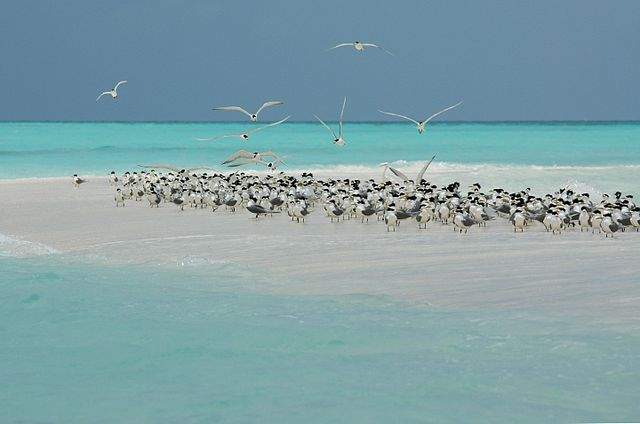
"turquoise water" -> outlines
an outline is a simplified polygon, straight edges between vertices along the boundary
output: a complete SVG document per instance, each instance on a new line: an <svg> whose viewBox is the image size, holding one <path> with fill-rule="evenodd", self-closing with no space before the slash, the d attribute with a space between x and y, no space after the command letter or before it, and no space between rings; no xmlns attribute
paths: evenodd
<svg viewBox="0 0 640 424"><path fill-rule="evenodd" d="M253 276L235 269L199 267L172 269L80 263L58 255L28 259L0 257L0 341L0 421L5 422L377 422L566 422L638 420L637 383L640 376L640 336L568 319L544 318L534 311L445 311L397 303L384 298L363 296L323 297L280 296L251 293Z"/></svg>
<svg viewBox="0 0 640 424"><path fill-rule="evenodd" d="M640 334L563 317L549 317L539 311L451 311L407 304L372 296L286 296L255 293L258 275L250 270L199 265L168 269L155 265L118 267L53 253L47 247L0 236L0 422L561 422L638 420L637 383L640 376ZM0 178L100 175L132 168L141 163L168 163L180 166L214 165L237 149L272 150L286 157L289 169L372 170L380 161L421 161L437 152L439 169L458 169L480 180L501 185L507 178L520 185L547 178L548 187L569 179L637 192L640 175L640 123L436 123L422 138L407 124L348 123L344 126L348 145L342 149L333 147L318 124L294 123L261 132L249 141L196 142L193 138L245 130L251 123L0 123ZM14 256L45 255L32 258L3 257L3 242ZM483 172L468 171L478 165Z"/></svg>
<svg viewBox="0 0 640 424"><path fill-rule="evenodd" d="M373 166L381 162L404 161L421 161L437 153L438 161L450 164L472 164L562 166L587 166L640 165L640 123L434 123L423 136L418 135L414 127L404 123L345 123L345 136L349 145L341 149L332 145L326 131L318 123L289 123L257 133L246 143L235 140L199 142L194 138L242 132L256 124L244 123L0 123L0 178L66 176L76 173L88 175L103 175L111 170L124 171L143 163L167 163L179 166L215 165L239 148L255 151L270 150L287 157L288 169L308 169L339 166Z"/></svg>

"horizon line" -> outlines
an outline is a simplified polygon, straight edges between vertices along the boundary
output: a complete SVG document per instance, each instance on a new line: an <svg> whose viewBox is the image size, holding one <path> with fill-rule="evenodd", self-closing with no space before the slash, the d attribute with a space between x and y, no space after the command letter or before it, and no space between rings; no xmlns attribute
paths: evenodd
<svg viewBox="0 0 640 424"><path fill-rule="evenodd" d="M244 120L217 120L213 121L209 120L110 120L4 120L0 119L0 124L11 123L74 123L83 124L99 123L140 124L148 123L157 124L170 124L175 123L190 124L217 124L215 123L227 124L236 123L255 124L257 123ZM610 120L444 120L431 122L430 125L439 124L490 124L513 123L570 123L574 124L601 123L640 123L640 119L634 120L621 120L614 119ZM343 121L346 123L371 124L403 124L407 125L407 122L398 120L355 120L351 121ZM316 121L310 120L290 120L282 124L303 124L316 123ZM267 120L258 122L268 123L273 121ZM329 120L325 122L338 122Z"/></svg>

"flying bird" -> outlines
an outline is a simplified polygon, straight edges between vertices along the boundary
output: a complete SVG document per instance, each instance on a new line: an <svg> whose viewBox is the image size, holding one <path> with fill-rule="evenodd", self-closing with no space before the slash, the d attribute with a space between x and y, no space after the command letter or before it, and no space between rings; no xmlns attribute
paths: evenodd
<svg viewBox="0 0 640 424"><path fill-rule="evenodd" d="M425 131L425 127L427 123L428 123L435 118L443 113L456 107L462 104L464 102L460 101L454 105L448 107L430 116L423 121L418 121L412 118L402 115L390 112L379 110L379 112L384 114L401 118L413 122L416 126L419 134L421 134Z"/></svg>
<svg viewBox="0 0 640 424"><path fill-rule="evenodd" d="M250 152L246 150L239 150L223 161L222 164L232 167L245 165L251 163L258 163L266 165L270 163L284 164L284 162L281 158L271 151L257 152ZM270 162L266 161L270 158Z"/></svg>
<svg viewBox="0 0 640 424"><path fill-rule="evenodd" d="M256 122L258 120L258 116L262 110L266 108L281 105L284 103L281 101L266 101L254 114L250 113L243 108L238 106L230 106L216 107L212 109L215 111L229 111L240 112L248 116L252 122Z"/></svg>
<svg viewBox="0 0 640 424"><path fill-rule="evenodd" d="M425 166L421 169L417 175L416 180L415 182L419 184L420 184L422 180L425 173L432 162L436 157L436 155L433 155L433 156L429 162L427 162Z"/></svg>
<svg viewBox="0 0 640 424"><path fill-rule="evenodd" d="M324 122L316 115L314 115L319 122L331 133L334 138L333 143L338 146L344 146L346 143L343 137L343 116L347 98L345 96L343 103L341 111L339 118L339 133L338 135Z"/></svg>
<svg viewBox="0 0 640 424"><path fill-rule="evenodd" d="M213 137L209 138L198 138L195 140L202 141L211 141L223 139L228 138L235 138L239 139L243 141L246 141L251 137L249 136L264 129L278 125L288 120L291 116L288 116L283 119L279 121L271 123L267 125L261 127L255 128L240 134L234 134L218 136Z"/></svg>
<svg viewBox="0 0 640 424"><path fill-rule="evenodd" d="M384 168L382 176L382 180L385 181L385 176L387 170L391 172L394 176L405 182L410 181L410 178L405 174L399 170L391 166L390 166L388 162L384 162L377 165ZM436 156L435 154L425 165L418 173L415 182L419 184L422 180L425 173L432 162Z"/></svg>
<svg viewBox="0 0 640 424"><path fill-rule="evenodd" d="M393 57L393 53L382 47L376 44L370 43L365 43L358 41L348 43L342 43L328 49L325 51L328 51L343 47L352 47L358 52L363 52L367 47L377 48L387 53Z"/></svg>
<svg viewBox="0 0 640 424"><path fill-rule="evenodd" d="M386 175L386 171L389 170L395 176L401 180L405 182L409 181L410 179L403 173L395 168L390 166L388 162L383 162L377 166L384 167L382 176L382 180L384 181L386 180L385 175Z"/></svg>
<svg viewBox="0 0 640 424"><path fill-rule="evenodd" d="M110 95L114 101L118 98L118 93L117 91L120 85L128 83L126 82L128 81L124 80L123 81L119 81L116 85L112 90L105 91L103 92L97 97L96 102L103 96L106 95Z"/></svg>
<svg viewBox="0 0 640 424"><path fill-rule="evenodd" d="M180 173L184 173L189 174L195 171L200 170L208 170L218 172L216 169L210 167L204 166L188 168L179 168L175 166L171 165L163 164L153 164L149 165L138 165L138 167L148 169L164 169L168 170L177 174Z"/></svg>

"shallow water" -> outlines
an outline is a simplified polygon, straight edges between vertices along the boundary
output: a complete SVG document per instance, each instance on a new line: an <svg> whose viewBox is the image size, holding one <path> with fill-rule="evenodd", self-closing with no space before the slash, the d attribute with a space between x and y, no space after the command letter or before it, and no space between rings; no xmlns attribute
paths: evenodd
<svg viewBox="0 0 640 424"><path fill-rule="evenodd" d="M139 164L169 164L179 167L207 166L220 167L219 163L238 149L253 151L271 150L284 157L287 164L280 169L293 172L310 171L332 176L368 177L381 173L378 163L390 162L413 178L426 160L438 155L426 176L439 184L458 180L465 184L479 181L490 186L518 190L529 187L545 192L569 185L577 189L599 193L620 190L626 193L640 194L637 182L640 178L640 123L631 122L613 123L535 123L435 123L421 137L411 125L403 123L345 123L345 132L348 143L343 149L332 145L324 129L317 123L288 123L257 133L246 143L231 139L213 142L198 142L194 138L243 132L257 123L72 123L0 122L0 178L24 178L81 175L105 175L111 171L135 170Z"/></svg>
<svg viewBox="0 0 640 424"><path fill-rule="evenodd" d="M328 297L263 295L253 290L259 276L229 267L195 264L168 269L155 266L114 266L55 255L26 258L1 257L0 360L0 420L4 422L139 422L143 421L200 422L368 422L625 421L638 419L637 382L640 375L640 336L631 330L624 332L569 319L547 318L533 311L450 311L396 302L381 297L359 296Z"/></svg>
<svg viewBox="0 0 640 424"><path fill-rule="evenodd" d="M214 142L197 142L194 138L239 133L258 124L242 123L71 123L0 122L0 178L68 175L74 171L102 175L108 171L129 169L141 163L173 163L179 166L215 164L239 148L253 150L273 150L287 158L287 165L295 170L326 166L351 165L373 166L381 162L403 161L422 161L437 153L438 161L454 164L481 164L563 166L589 166L640 165L640 123L631 122L613 123L535 123L435 123L421 136L411 125L403 123L345 123L346 148L337 148L332 145L329 134L318 123L288 123L254 134L248 143L230 139Z"/></svg>

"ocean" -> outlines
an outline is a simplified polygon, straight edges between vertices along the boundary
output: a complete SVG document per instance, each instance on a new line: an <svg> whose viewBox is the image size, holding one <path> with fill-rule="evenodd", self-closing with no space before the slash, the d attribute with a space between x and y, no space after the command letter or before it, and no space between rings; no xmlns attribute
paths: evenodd
<svg viewBox="0 0 640 424"><path fill-rule="evenodd" d="M548 422L627 421L637 419L640 411L637 401L637 382L640 375L640 336L568 318L546 317L534 311L451 311L401 303L379 296L296 296L257 294L246 287L250 277L243 271L223 266L168 269L150 266L117 266L79 261L76 257L52 256L35 258L0 258L2 305L0 309L0 378L1 422L318 422Z"/></svg>
<svg viewBox="0 0 640 424"><path fill-rule="evenodd" d="M618 189L638 194L637 182L640 177L640 122L609 122L434 123L420 136L412 125L404 123L345 123L346 147L333 147L329 133L317 123L288 123L256 133L246 142L230 139L200 143L196 138L238 133L259 125L244 122L226 123L58 123L0 122L0 178L23 178L80 175L104 175L113 170L117 172L135 169L137 165L154 164L168 164L180 167L205 166L217 167L220 162L237 150L262 151L270 150L286 158L282 171L379 172L378 163L390 162L400 169L415 173L425 161L437 154L431 173L441 171L454 177L463 176L506 187L512 182L517 188L538 183L541 190L547 190L571 183L581 184L593 191L614 191Z"/></svg>
<svg viewBox="0 0 640 424"><path fill-rule="evenodd" d="M292 422L543 422L638 421L637 383L640 377L640 335L636 328L619 329L606 323L526 309L451 310L371 295L330 296L273 294L257 290L263 273L223 263L116 264L91 253L60 253L48 247L0 234L0 422ZM567 185L596 192L618 190L640 194L640 123L436 123L421 137L411 125L396 123L345 123L346 148L334 148L325 130L316 123L293 123L260 132L246 143L230 140L207 143L194 138L244 131L249 123L4 123L0 123L0 178L68 177L75 173L92 176L134 169L138 164L165 163L180 167L213 165L240 148L255 151L271 150L285 157L285 170L377 174L379 162L393 162L398 168L412 173L434 154L438 155L429 174L443 182L450 178L523 188L529 185L542 190Z"/></svg>

